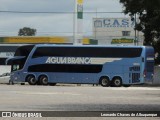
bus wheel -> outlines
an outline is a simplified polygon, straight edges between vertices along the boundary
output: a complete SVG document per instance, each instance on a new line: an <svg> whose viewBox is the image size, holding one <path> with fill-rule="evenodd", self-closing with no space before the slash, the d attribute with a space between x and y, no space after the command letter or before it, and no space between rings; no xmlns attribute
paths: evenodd
<svg viewBox="0 0 160 120"><path fill-rule="evenodd" d="M31 85L36 85L37 82L34 76L33 75L29 75L26 79L27 82Z"/></svg>
<svg viewBox="0 0 160 120"><path fill-rule="evenodd" d="M48 85L48 80L47 76L43 75L39 77L39 83L42 85Z"/></svg>
<svg viewBox="0 0 160 120"><path fill-rule="evenodd" d="M122 79L119 77L115 77L112 81L112 86L115 87L121 87L122 85Z"/></svg>
<svg viewBox="0 0 160 120"><path fill-rule="evenodd" d="M108 77L101 77L100 80L100 85L104 87L108 87L110 85L110 81Z"/></svg>

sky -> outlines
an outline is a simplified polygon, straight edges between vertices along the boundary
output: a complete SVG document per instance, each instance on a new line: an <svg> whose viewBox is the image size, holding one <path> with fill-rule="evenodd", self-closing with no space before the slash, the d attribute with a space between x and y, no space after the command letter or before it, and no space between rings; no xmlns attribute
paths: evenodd
<svg viewBox="0 0 160 120"><path fill-rule="evenodd" d="M20 28L27 27L33 28L37 30L37 32L36 36L68 36L73 35L73 27L74 13L73 15L74 9L74 0L0 0L0 36L17 36ZM83 25L83 29L84 35L92 35L92 19L96 17L111 18L124 17L124 14L120 13L103 13L106 12L122 12L123 6L123 5L119 3L119 0L84 0L83 8L84 14ZM28 12L32 12L30 13L19 13L3 12L6 11L11 11ZM37 12L39 13L34 13Z"/></svg>

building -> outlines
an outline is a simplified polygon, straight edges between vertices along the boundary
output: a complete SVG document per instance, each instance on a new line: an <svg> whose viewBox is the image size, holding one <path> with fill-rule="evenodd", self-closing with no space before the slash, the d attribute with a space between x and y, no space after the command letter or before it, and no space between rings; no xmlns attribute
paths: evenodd
<svg viewBox="0 0 160 120"><path fill-rule="evenodd" d="M11 66L5 65L5 63L6 59L14 56L16 49L21 45L15 44L0 44L0 75L4 74L2 73L7 73L11 72Z"/></svg>
<svg viewBox="0 0 160 120"><path fill-rule="evenodd" d="M62 37L58 36L13 36L13 37L11 36L9 37L0 37L0 44L3 44L1 45L6 44L73 44L74 40L73 41L74 37L72 36L60 36ZM89 38L91 37L84 37L82 40L83 44L86 45L95 45L97 44L97 40L91 39Z"/></svg>
<svg viewBox="0 0 160 120"><path fill-rule="evenodd" d="M19 44L20 45L16 44L0 44L0 65L5 65L5 61L6 59L14 56L16 49L21 45Z"/></svg>
<svg viewBox="0 0 160 120"><path fill-rule="evenodd" d="M143 33L141 32L135 31L135 21L134 21L133 21L129 18L93 18L93 39L94 39L98 40L98 44L122 44L127 45L125 44L134 45L143 45L143 38L144 40ZM137 23L139 21L137 20L136 20Z"/></svg>

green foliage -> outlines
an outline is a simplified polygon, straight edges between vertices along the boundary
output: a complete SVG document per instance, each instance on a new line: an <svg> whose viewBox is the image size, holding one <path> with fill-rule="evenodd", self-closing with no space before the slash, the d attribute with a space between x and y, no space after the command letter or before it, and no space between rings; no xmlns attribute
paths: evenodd
<svg viewBox="0 0 160 120"><path fill-rule="evenodd" d="M25 28L20 29L18 33L18 36L35 36L36 32L36 29L34 29L27 27L23 27Z"/></svg>
<svg viewBox="0 0 160 120"><path fill-rule="evenodd" d="M159 53L160 56L160 53L160 20L160 0L120 0L120 3L122 3L125 9L124 12L125 14L129 14L133 20L134 18L135 13L139 18L140 22L136 24L136 30L141 31L144 33L144 45L152 45L155 49L155 53ZM160 59L158 60L155 61L160 61Z"/></svg>

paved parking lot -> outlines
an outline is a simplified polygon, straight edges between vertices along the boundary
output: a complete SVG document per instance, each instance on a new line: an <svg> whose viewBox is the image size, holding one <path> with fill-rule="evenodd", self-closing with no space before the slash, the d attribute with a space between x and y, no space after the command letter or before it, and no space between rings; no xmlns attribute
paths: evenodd
<svg viewBox="0 0 160 120"><path fill-rule="evenodd" d="M127 87L129 88L122 87L118 88L108 87L95 86L87 85L78 86L74 85L54 86L45 86L15 85L0 85L0 97L1 95L0 104L0 111L160 111L160 87Z"/></svg>

